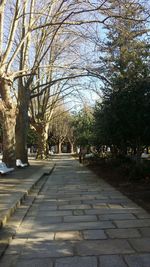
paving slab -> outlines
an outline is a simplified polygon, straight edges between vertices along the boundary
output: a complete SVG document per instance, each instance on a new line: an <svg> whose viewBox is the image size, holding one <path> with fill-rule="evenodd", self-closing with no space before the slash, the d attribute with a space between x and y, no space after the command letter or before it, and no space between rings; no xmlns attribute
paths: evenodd
<svg viewBox="0 0 150 267"><path fill-rule="evenodd" d="M87 210L85 209L84 211L86 215L96 215L103 214L101 215L106 214L119 213L119 211L118 209L112 209L114 210L109 209L107 205L104 205L102 206L97 209L92 208L92 209ZM124 210L120 210L120 212L123 212L124 214Z"/></svg>
<svg viewBox="0 0 150 267"><path fill-rule="evenodd" d="M133 255L127 256L125 257L125 261L126 261L129 267L149 267L150 265L150 254L137 254L139 255L135 254L137 255Z"/></svg>
<svg viewBox="0 0 150 267"><path fill-rule="evenodd" d="M134 251L127 240L118 240L120 239L113 240L107 239L109 240L103 240L85 241L81 241L81 242L76 244L76 248L78 255L83 256L93 255L108 254L127 254L134 253Z"/></svg>
<svg viewBox="0 0 150 267"><path fill-rule="evenodd" d="M126 238L124 239L130 238L141 237L141 235L139 231L137 230L139 229L128 229L124 228L126 229L109 229L105 231L110 238Z"/></svg>
<svg viewBox="0 0 150 267"><path fill-rule="evenodd" d="M43 211L40 211L36 212L36 216L37 218L44 217L46 217L44 218L51 216L49 217L55 216L53 217L62 216L67 216L72 215L72 211L68 210L60 210L62 211L58 210L60 211L56 210L57 211L52 210L50 211L48 210L47 212ZM32 213L31 211L31 215L32 217Z"/></svg>
<svg viewBox="0 0 150 267"><path fill-rule="evenodd" d="M132 220L114 220L114 222L118 228L131 228L146 227L150 227L150 219L136 219Z"/></svg>
<svg viewBox="0 0 150 267"><path fill-rule="evenodd" d="M55 240L82 240L82 237L79 231L66 231L64 232L59 232L55 233Z"/></svg>
<svg viewBox="0 0 150 267"><path fill-rule="evenodd" d="M150 237L150 227L148 228L140 228L139 232L140 232L143 237Z"/></svg>
<svg viewBox="0 0 150 267"><path fill-rule="evenodd" d="M94 239L92 240L101 239L107 239L107 237L104 231L105 230L87 230L83 231L83 233L84 239L88 240L89 239Z"/></svg>
<svg viewBox="0 0 150 267"><path fill-rule="evenodd" d="M94 222L98 220L96 216L94 215L84 215L80 216L81 215L77 216L65 216L64 218L64 222L71 222L69 223L73 222L71 223L76 222L83 222L81 221L85 222L89 222L94 221Z"/></svg>
<svg viewBox="0 0 150 267"><path fill-rule="evenodd" d="M0 264L1 267L14 267L15 266L16 267L18 258L18 255L10 255L8 258L8 256L1 259ZM20 265L19 267L21 267Z"/></svg>
<svg viewBox="0 0 150 267"><path fill-rule="evenodd" d="M127 213L123 213L119 214L102 214L98 216L99 220L117 220L132 219L136 219L136 218L133 214Z"/></svg>
<svg viewBox="0 0 150 267"><path fill-rule="evenodd" d="M101 256L99 257L100 267L128 267L126 263L124 262L123 258L119 255L108 255L106 256Z"/></svg>
<svg viewBox="0 0 150 267"><path fill-rule="evenodd" d="M150 252L150 238L145 238L147 237L143 238L130 239L130 242L133 248L138 252Z"/></svg>
<svg viewBox="0 0 150 267"><path fill-rule="evenodd" d="M26 261L22 260L19 260L17 263L16 267L28 267L26 266L31 267L53 267L53 263L51 259L47 258L45 259L38 259L24 260Z"/></svg>
<svg viewBox="0 0 150 267"><path fill-rule="evenodd" d="M97 259L94 257L74 257L72 258L67 258L57 259L54 266L57 267L69 267L67 266L74 267L95 267L99 266L97 264Z"/></svg>

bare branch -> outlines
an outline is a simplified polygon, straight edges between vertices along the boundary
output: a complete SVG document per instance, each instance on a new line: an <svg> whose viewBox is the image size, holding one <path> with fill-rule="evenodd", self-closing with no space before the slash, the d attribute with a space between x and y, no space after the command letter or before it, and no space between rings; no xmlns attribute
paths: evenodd
<svg viewBox="0 0 150 267"><path fill-rule="evenodd" d="M5 8L6 0L0 0L0 63L2 59L2 52L3 38L3 32L4 18L4 10Z"/></svg>
<svg viewBox="0 0 150 267"><path fill-rule="evenodd" d="M8 38L8 42L5 52L3 56L3 63L5 64L7 60L9 54L11 50L14 38L14 37L16 30L18 22L16 19L18 15L19 12L20 0L17 0L16 2L14 15L11 25L9 34Z"/></svg>

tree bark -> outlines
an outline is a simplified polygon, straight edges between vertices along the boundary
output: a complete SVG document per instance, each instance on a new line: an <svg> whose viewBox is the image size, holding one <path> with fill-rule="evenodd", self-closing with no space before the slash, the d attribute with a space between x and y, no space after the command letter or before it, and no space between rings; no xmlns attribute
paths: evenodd
<svg viewBox="0 0 150 267"><path fill-rule="evenodd" d="M70 143L71 147L71 154L74 154L74 144L72 143Z"/></svg>
<svg viewBox="0 0 150 267"><path fill-rule="evenodd" d="M44 159L48 157L47 151L47 147L48 133L48 126L46 125L38 125L38 127L36 127L38 138L38 142L37 155L37 159Z"/></svg>
<svg viewBox="0 0 150 267"><path fill-rule="evenodd" d="M62 144L59 140L58 147L58 154L61 154L62 150L61 149Z"/></svg>
<svg viewBox="0 0 150 267"><path fill-rule="evenodd" d="M20 80L19 84L18 101L18 112L16 122L16 133L15 131L16 137L16 158L21 159L22 162L27 163L28 163L28 158L27 143L28 125L28 114L29 100L28 93L26 89L22 84Z"/></svg>
<svg viewBox="0 0 150 267"><path fill-rule="evenodd" d="M15 125L16 119L13 111L9 110L9 112L6 112L2 127L3 131L3 160L7 165L8 167L15 166L16 155L15 154Z"/></svg>
<svg viewBox="0 0 150 267"><path fill-rule="evenodd" d="M15 150L15 134L16 114L16 108L10 96L10 92L12 83L9 79L1 78L0 81L1 101L1 105L0 112L2 120L3 141L3 158L2 160L9 166L7 167L15 166L16 157Z"/></svg>

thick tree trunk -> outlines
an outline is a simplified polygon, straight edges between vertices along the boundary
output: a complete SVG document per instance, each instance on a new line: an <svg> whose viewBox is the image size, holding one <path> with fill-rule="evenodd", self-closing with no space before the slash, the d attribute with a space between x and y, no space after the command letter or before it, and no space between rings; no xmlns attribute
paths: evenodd
<svg viewBox="0 0 150 267"><path fill-rule="evenodd" d="M61 149L62 143L60 141L58 144L58 154L61 154L62 150Z"/></svg>
<svg viewBox="0 0 150 267"><path fill-rule="evenodd" d="M28 114L29 98L26 90L21 83L19 83L18 102L18 112L16 122L16 158L21 159L23 163L28 163L27 144L28 125Z"/></svg>
<svg viewBox="0 0 150 267"><path fill-rule="evenodd" d="M0 111L2 120L3 142L3 158L2 160L9 166L7 167L15 166L16 157L15 152L15 134L16 114L16 108L13 102L12 101L10 94L10 91L12 83L9 79L4 79L3 77L0 81L1 101L1 107Z"/></svg>
<svg viewBox="0 0 150 267"><path fill-rule="evenodd" d="M44 159L48 157L47 150L47 145L48 133L48 129L47 125L43 126L43 125L40 126L39 124L37 128L36 127L38 137L38 141L37 156L38 159Z"/></svg>
<svg viewBox="0 0 150 267"><path fill-rule="evenodd" d="M7 165L8 167L15 166L16 155L15 154L15 125L16 119L14 115L14 112L9 111L8 113L8 110L5 114L5 116L2 127L3 131L3 160Z"/></svg>
<svg viewBox="0 0 150 267"><path fill-rule="evenodd" d="M74 154L74 144L72 143L70 143L71 147L71 154Z"/></svg>

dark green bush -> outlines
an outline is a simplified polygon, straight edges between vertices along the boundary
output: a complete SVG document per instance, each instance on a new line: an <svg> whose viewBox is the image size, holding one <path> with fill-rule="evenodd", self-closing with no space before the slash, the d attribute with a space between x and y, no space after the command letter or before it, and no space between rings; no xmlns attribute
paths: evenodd
<svg viewBox="0 0 150 267"><path fill-rule="evenodd" d="M143 161L145 162L140 162L135 164L132 168L129 174L130 181L131 180L135 180L133 181L144 179L148 177L150 177L150 162L148 161Z"/></svg>

